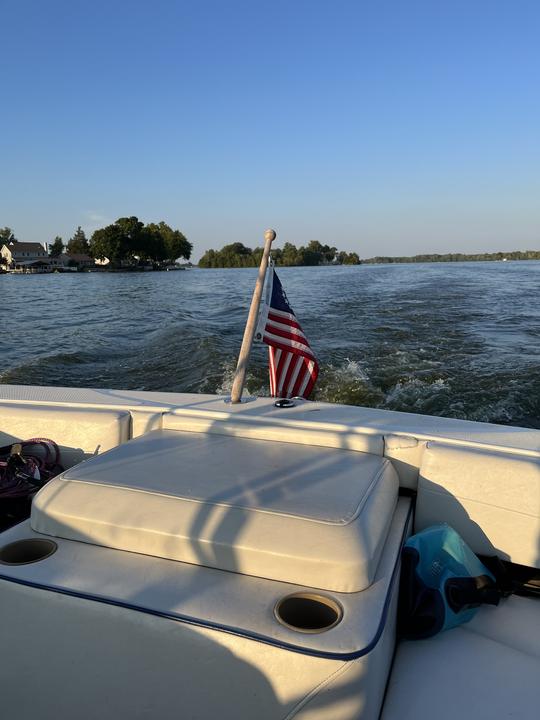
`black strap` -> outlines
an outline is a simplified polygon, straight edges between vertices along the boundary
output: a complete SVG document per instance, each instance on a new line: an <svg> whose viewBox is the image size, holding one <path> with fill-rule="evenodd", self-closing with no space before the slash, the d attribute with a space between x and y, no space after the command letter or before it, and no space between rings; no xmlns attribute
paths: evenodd
<svg viewBox="0 0 540 720"><path fill-rule="evenodd" d="M482 575L474 577L451 578L446 581L444 588L446 599L453 612L457 613L466 608L470 608L477 607L482 604L498 605L502 594L496 583L487 575Z"/></svg>
<svg viewBox="0 0 540 720"><path fill-rule="evenodd" d="M480 555L479 558L482 562L494 576L496 580L497 586L500 590L503 597L513 594L536 597L540 597L540 571L539 569L521 565L502 560L497 556L484 556Z"/></svg>

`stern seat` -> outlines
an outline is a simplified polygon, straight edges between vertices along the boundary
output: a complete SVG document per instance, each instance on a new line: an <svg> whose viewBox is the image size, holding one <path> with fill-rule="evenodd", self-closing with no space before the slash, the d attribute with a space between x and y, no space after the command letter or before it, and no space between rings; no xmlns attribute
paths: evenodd
<svg viewBox="0 0 540 720"><path fill-rule="evenodd" d="M381 720L455 720L459 718L479 720L492 720L506 718L529 720L539 714L540 698L540 599L511 596L496 607L482 607L471 622L426 640L401 642L398 646Z"/></svg>

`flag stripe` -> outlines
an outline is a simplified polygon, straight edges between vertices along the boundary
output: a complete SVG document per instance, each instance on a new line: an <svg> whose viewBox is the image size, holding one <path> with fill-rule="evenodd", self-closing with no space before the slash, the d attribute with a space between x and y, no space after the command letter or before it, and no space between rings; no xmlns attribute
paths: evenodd
<svg viewBox="0 0 540 720"><path fill-rule="evenodd" d="M275 365L275 357L276 353L281 353L281 351L269 346L269 366L270 384L270 388L271 396L275 396L276 394L275 380L276 376Z"/></svg>
<svg viewBox="0 0 540 720"><path fill-rule="evenodd" d="M305 393L309 394L318 377L318 367L313 361L309 361L308 364L307 371L304 377L303 382L297 393L300 396L304 396Z"/></svg>
<svg viewBox="0 0 540 720"><path fill-rule="evenodd" d="M300 389L303 383L306 376L305 359L299 357L297 365L297 371L291 382L290 392L292 396L300 395ZM303 372L299 373L301 369Z"/></svg>
<svg viewBox="0 0 540 720"><path fill-rule="evenodd" d="M285 323L281 322L277 322L273 320L268 320L267 327L272 329L275 332L281 331L285 332L289 335L293 335L302 340L307 340L302 330Z"/></svg>
<svg viewBox="0 0 540 720"><path fill-rule="evenodd" d="M270 306L268 311L270 315L274 316L274 319L283 319L287 321L300 327L300 325L295 315L292 311L283 311ZM278 277L274 273L274 277Z"/></svg>
<svg viewBox="0 0 540 720"><path fill-rule="evenodd" d="M281 324L279 325L272 322L268 322L266 327L268 332L270 332L275 335L283 337L291 340L300 342L306 345L309 345L305 336L301 331L299 331L295 328L291 328Z"/></svg>
<svg viewBox="0 0 540 720"><path fill-rule="evenodd" d="M311 350L307 351L302 350L297 347L293 349L287 342L282 340L278 341L273 339L268 339L266 333L262 340L266 343L279 348L285 352L293 352L301 355L307 358L307 359L316 360Z"/></svg>
<svg viewBox="0 0 540 720"><path fill-rule="evenodd" d="M268 319L274 322L283 323L291 327L295 327L301 331L301 327L297 320L295 316L289 313L274 311L273 309L269 309L268 314Z"/></svg>
<svg viewBox="0 0 540 720"><path fill-rule="evenodd" d="M304 362L304 358L297 355L295 367L288 384L287 391L291 396L296 396L297 385L299 390L300 383L297 381L301 380L304 375L300 376L300 373L303 368Z"/></svg>
<svg viewBox="0 0 540 720"><path fill-rule="evenodd" d="M280 364L278 368L278 389L280 395L286 394L286 380L289 370L291 363L291 361L294 356L291 352L284 352Z"/></svg>
<svg viewBox="0 0 540 720"><path fill-rule="evenodd" d="M288 364L286 372L284 377L282 386L284 394L287 396L291 396L291 383L297 364L298 360L298 356L294 355L293 353L289 353L290 362Z"/></svg>
<svg viewBox="0 0 540 720"><path fill-rule="evenodd" d="M302 343L295 339L285 337L282 335L277 335L272 332L265 332L262 340L277 347L281 347L286 350L293 352L297 352L310 358L314 358L314 356L309 345Z"/></svg>

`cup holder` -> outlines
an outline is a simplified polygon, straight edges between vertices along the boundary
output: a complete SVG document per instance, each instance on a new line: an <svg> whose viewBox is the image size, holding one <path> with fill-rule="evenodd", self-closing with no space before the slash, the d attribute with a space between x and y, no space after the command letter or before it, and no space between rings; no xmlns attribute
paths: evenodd
<svg viewBox="0 0 540 720"><path fill-rule="evenodd" d="M341 621L343 613L341 606L332 598L313 593L295 593L279 600L274 609L275 619L288 628L299 632L310 633L318 633L326 631L334 627Z"/></svg>
<svg viewBox="0 0 540 720"><path fill-rule="evenodd" d="M37 562L51 556L57 549L57 545L53 540L37 539L23 539L8 544L0 548L0 564L9 565L22 565Z"/></svg>

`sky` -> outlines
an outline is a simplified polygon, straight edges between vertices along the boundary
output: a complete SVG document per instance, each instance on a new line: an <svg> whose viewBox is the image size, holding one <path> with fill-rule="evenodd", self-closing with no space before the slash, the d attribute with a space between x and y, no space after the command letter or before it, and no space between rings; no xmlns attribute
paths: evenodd
<svg viewBox="0 0 540 720"><path fill-rule="evenodd" d="M299 245L314 240L365 256L540 249L540 3L535 0L285 0L0 0L0 227L10 226L19 240L49 242L58 234L66 241L80 224L88 234L122 216L135 215L145 222L164 221L183 232L193 244L195 260L207 249L238 241L252 247L262 244L266 227L276 228L278 247L287 241Z"/></svg>

